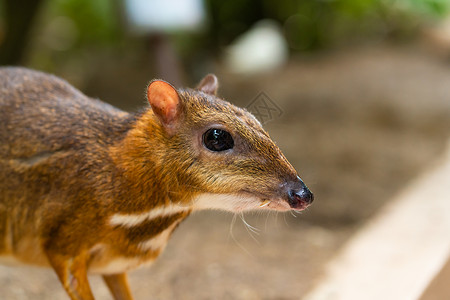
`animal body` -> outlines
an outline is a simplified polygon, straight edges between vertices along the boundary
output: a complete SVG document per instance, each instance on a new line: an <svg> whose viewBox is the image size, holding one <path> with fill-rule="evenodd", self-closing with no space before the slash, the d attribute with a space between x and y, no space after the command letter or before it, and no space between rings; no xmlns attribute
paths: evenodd
<svg viewBox="0 0 450 300"><path fill-rule="evenodd" d="M163 250L172 232L192 211L206 209L220 209L236 212L251 210L304 210L313 200L313 196L267 133L250 113L218 98L216 94L218 84L215 75L207 75L195 89L176 89L167 82L155 79L147 87L148 107L137 113L127 113L101 101L89 98L63 80L51 75L22 68L0 68L0 256L12 258L22 263L52 267L72 300L94 300L87 278L87 272L101 274L116 300L132 300L125 272L156 259Z"/></svg>

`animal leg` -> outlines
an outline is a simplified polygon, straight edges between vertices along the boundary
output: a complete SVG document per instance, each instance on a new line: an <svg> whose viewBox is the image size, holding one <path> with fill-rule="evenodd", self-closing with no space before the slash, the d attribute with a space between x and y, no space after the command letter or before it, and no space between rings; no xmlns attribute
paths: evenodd
<svg viewBox="0 0 450 300"><path fill-rule="evenodd" d="M50 263L57 274L65 290L72 300L95 300L90 287L87 276L86 256L82 255L75 257L69 257L51 253L46 253Z"/></svg>
<svg viewBox="0 0 450 300"><path fill-rule="evenodd" d="M104 275L103 274L103 278L108 287L112 294L115 300L133 300L129 287L126 273L118 273L120 274Z"/></svg>

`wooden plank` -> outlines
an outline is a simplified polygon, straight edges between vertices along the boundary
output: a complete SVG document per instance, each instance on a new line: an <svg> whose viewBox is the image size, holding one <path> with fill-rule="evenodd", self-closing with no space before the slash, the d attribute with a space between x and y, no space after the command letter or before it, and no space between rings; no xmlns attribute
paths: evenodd
<svg viewBox="0 0 450 300"><path fill-rule="evenodd" d="M428 287L420 298L420 300L439 300L450 299L450 255L447 262Z"/></svg>
<svg viewBox="0 0 450 300"><path fill-rule="evenodd" d="M436 275L441 270L450 254L450 150L444 158L431 170L413 182L356 234L329 265L322 281L302 299L311 300L334 300L407 299L418 299Z"/></svg>

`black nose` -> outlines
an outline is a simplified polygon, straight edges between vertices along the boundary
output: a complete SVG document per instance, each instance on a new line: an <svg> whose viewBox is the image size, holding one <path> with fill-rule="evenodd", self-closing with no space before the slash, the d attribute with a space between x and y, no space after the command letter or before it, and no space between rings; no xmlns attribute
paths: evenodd
<svg viewBox="0 0 450 300"><path fill-rule="evenodd" d="M297 180L287 185L288 191L288 202L292 209L304 209L310 205L314 201L314 196L312 193L299 177L297 177Z"/></svg>

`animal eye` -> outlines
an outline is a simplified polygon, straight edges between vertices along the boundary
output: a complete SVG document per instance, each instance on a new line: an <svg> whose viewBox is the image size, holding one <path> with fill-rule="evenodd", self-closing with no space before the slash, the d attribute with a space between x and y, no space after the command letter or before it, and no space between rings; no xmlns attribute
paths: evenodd
<svg viewBox="0 0 450 300"><path fill-rule="evenodd" d="M227 150L233 148L234 144L234 141L231 135L231 134L224 130L213 128L211 128L206 131L203 135L203 142L206 148L207 148L212 151L222 151Z"/></svg>

